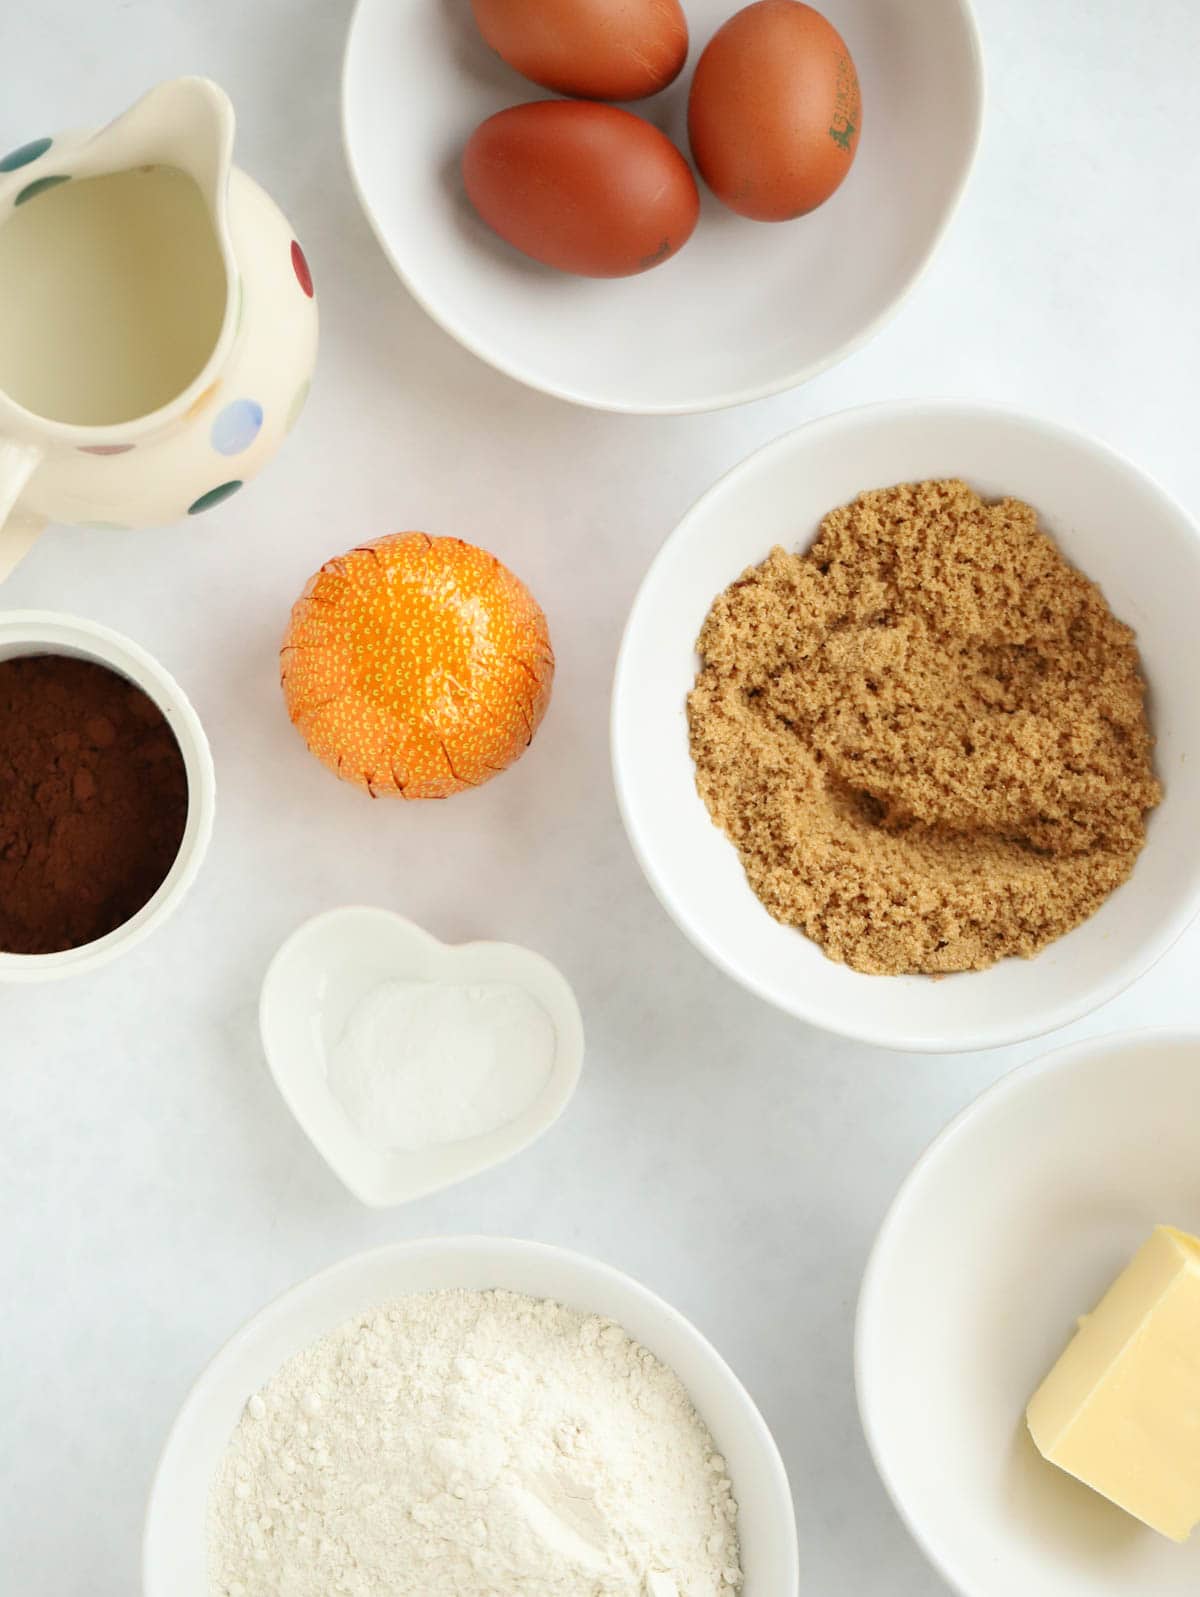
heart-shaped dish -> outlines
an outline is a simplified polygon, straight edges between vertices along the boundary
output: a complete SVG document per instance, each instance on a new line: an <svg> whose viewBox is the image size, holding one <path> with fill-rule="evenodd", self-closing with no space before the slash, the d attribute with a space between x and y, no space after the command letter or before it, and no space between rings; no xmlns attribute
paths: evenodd
<svg viewBox="0 0 1200 1597"><path fill-rule="evenodd" d="M519 946L492 941L448 946L391 910L348 905L313 917L292 934L277 952L264 979L260 1003L260 1027L266 1057L280 1093L315 1148L353 1194L370 1207L394 1205L432 1193L500 1163L526 1148L556 1121L573 1094L580 1075L584 1048L582 1018L574 993L561 973L540 955ZM363 1140L330 1090L326 1070L327 1050L340 1039L357 1004L379 984L393 980L513 983L538 1002L553 1023L556 1047L550 1075L540 1096L513 1121L485 1135L414 1152L377 1150Z"/></svg>

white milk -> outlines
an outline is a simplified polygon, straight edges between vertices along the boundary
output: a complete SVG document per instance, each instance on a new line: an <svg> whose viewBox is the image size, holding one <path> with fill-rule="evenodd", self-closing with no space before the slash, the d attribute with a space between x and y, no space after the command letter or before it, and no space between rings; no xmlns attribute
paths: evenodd
<svg viewBox="0 0 1200 1597"><path fill-rule="evenodd" d="M29 411L57 422L110 426L145 415L172 401L202 371L219 337L227 296L225 271L207 205L194 179L176 167L156 166L64 183L31 197L0 224L0 390Z"/></svg>

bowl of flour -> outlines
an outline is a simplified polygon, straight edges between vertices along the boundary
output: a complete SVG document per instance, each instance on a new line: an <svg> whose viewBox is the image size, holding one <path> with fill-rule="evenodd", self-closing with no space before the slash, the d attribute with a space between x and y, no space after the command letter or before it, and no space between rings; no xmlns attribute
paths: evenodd
<svg viewBox="0 0 1200 1597"><path fill-rule="evenodd" d="M791 1597L799 1586L796 1529L786 1472L766 1424L735 1375L689 1321L637 1282L585 1256L538 1244L487 1237L406 1242L352 1257L294 1288L250 1320L218 1354L193 1387L169 1435L152 1487L143 1548L144 1597L611 1597Z"/></svg>

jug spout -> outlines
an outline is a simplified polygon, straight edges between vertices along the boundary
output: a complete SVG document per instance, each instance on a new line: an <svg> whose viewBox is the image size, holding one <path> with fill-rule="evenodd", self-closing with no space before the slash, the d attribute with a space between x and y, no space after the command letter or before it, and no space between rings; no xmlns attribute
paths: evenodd
<svg viewBox="0 0 1200 1597"><path fill-rule="evenodd" d="M187 76L159 84L114 121L94 135L88 148L89 164L94 171L113 171L147 165L173 166L194 178L210 208L219 231L223 231L225 192L231 166L236 120L230 99L218 85L205 77Z"/></svg>

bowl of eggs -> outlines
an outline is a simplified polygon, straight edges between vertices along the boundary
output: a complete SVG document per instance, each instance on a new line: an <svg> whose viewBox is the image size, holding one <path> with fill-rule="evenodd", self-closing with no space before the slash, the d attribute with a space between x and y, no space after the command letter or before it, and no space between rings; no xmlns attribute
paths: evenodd
<svg viewBox="0 0 1200 1597"><path fill-rule="evenodd" d="M343 65L343 128L349 168L365 211L393 267L432 318L487 363L530 386L591 408L640 413L686 413L736 404L793 387L852 352L884 324L922 274L957 207L979 145L984 95L980 45L969 0L934 0L904 8L879 0L830 0L827 13L795 0L760 0L739 10L730 0L528 0L358 0Z"/></svg>

